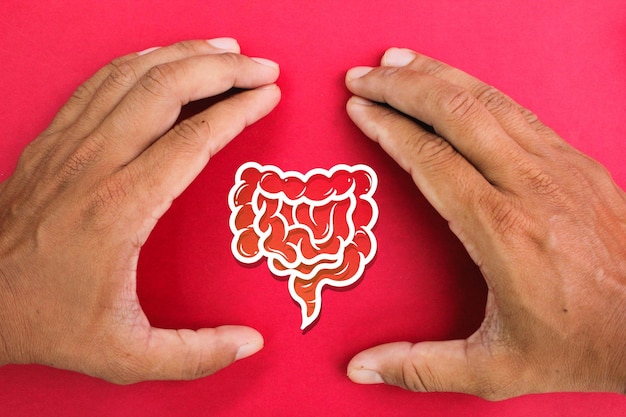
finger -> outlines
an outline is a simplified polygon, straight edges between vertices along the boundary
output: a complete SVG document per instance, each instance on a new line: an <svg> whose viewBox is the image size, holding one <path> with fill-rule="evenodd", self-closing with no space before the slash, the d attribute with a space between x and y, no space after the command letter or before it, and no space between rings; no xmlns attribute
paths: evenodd
<svg viewBox="0 0 626 417"><path fill-rule="evenodd" d="M496 197L499 193L493 188L477 170L444 139L422 128L412 120L392 109L366 101L358 97L353 97L348 101L347 110L350 117L365 135L377 142L397 163L411 175L415 183L434 208L449 222L452 229L461 240L474 260L480 265L476 247L484 240L489 241L486 228L480 227L481 209L470 210L466 208L480 206L477 202L489 195Z"/></svg>
<svg viewBox="0 0 626 417"><path fill-rule="evenodd" d="M356 355L348 365L348 376L354 382L362 384L370 384L385 383L418 392L454 392L471 394L492 400L501 399L511 396L506 385L496 385L494 380L500 380L495 374L492 358L482 345L470 344L465 339L439 342L425 342L414 344L407 342L400 342L381 345L364 351Z"/></svg>
<svg viewBox="0 0 626 417"><path fill-rule="evenodd" d="M431 75L467 89L489 110L508 133L527 151L535 153L544 153L547 145L563 145L562 139L552 131L544 126L536 116L497 89L462 71L432 58L415 52L409 49L391 48L386 51L381 60L381 66L405 67L421 73Z"/></svg>
<svg viewBox="0 0 626 417"><path fill-rule="evenodd" d="M151 143L165 133L175 122L182 106L192 101L221 94L234 87L250 89L273 83L277 79L279 72L278 65L268 60L258 58L253 59L237 54L219 54L198 56L156 66L146 73L132 90L128 93L111 114L95 131L93 140L106 143L108 148L106 159L114 166L125 165L142 153Z"/></svg>
<svg viewBox="0 0 626 417"><path fill-rule="evenodd" d="M264 343L261 335L254 329L242 326L222 326L215 328L207 328L196 330L172 330L152 328L149 344L142 352L135 367L135 371L129 375L123 375L118 382L125 383L137 382L143 380L188 380L195 379L210 375L238 360L248 357L262 349Z"/></svg>
<svg viewBox="0 0 626 417"><path fill-rule="evenodd" d="M400 68L383 67L372 70L366 67L356 67L347 73L346 80L349 90L356 95L375 101L387 103L398 110L432 126L438 134L447 140L492 183L504 186L518 176L518 165L523 159L523 150L504 130L493 116L468 90L433 76L423 74L404 67Z"/></svg>
<svg viewBox="0 0 626 417"><path fill-rule="evenodd" d="M54 157L48 161L49 171L64 184L102 157L102 153L109 153L114 151L103 137L90 137L85 140L94 129L102 123L119 102L146 72L154 66L193 56L224 53L239 51L239 46L233 38L217 38L207 41L183 41L167 47L152 48L117 59L102 69L91 79L81 87L77 91L48 131L40 138L44 141L41 145ZM50 136L60 129L64 130L64 135ZM69 168L66 169L66 161L70 161Z"/></svg>
<svg viewBox="0 0 626 417"><path fill-rule="evenodd" d="M67 129L67 127L74 123L78 117L88 105L102 84L109 76L114 68L122 65L126 62L135 58L138 53L133 53L117 58L108 65L100 69L90 78L82 84L75 90L70 98L59 111L47 129L43 132L42 136L49 136L59 131Z"/></svg>
<svg viewBox="0 0 626 417"><path fill-rule="evenodd" d="M98 86L90 101L80 114L76 115L76 120L72 127L71 134L79 140L93 131L111 112L125 96L152 67L196 56L226 53L239 53L240 48L236 40L231 38L218 38L206 41L202 40L185 41L161 48L152 48L133 55L121 61L115 60L105 68L107 75Z"/></svg>
<svg viewBox="0 0 626 417"><path fill-rule="evenodd" d="M495 88L470 75L465 72L434 59L407 49L390 48L383 58L385 65L394 66L399 66L408 59L406 55L414 57L408 65L414 70L442 78L460 86L464 86L470 90L501 123L513 130L519 129L522 125L526 124L542 135L541 141L558 146L566 144L558 134L541 122L533 112L520 105L508 96ZM529 136L524 128L520 133L524 136ZM536 146L538 144L531 141L529 143ZM516 135L521 141L525 138Z"/></svg>
<svg viewBox="0 0 626 417"><path fill-rule="evenodd" d="M127 183L133 184L134 190L131 194L137 197L126 203L133 205L129 210L138 213L144 213L156 221L167 209L173 200L184 190L206 165L209 159L245 128L268 114L280 101L280 90L275 84L256 89L242 92L216 104L208 109L180 123L154 144L127 167L126 175L131 175L134 180ZM137 219L141 221L142 243L146 238L153 225L146 225L143 217Z"/></svg>

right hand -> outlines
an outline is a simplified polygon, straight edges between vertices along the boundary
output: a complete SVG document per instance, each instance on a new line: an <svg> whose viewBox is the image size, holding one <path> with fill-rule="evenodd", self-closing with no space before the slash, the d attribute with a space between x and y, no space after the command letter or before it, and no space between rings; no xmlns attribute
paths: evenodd
<svg viewBox="0 0 626 417"><path fill-rule="evenodd" d="M136 269L140 250L158 220L176 198L202 170L212 156L249 125L268 114L280 100L280 91L274 83L280 71L272 61L253 59L241 55L235 40L225 38L211 41L191 41L116 59L79 88L44 133L24 150L15 173L0 185L0 363L37 363L80 372L118 383L129 383L150 379L191 379L208 375L263 348L263 339L257 331L244 326L224 326L208 329L161 329L152 327L141 308L136 292ZM182 106L191 101L218 95L234 87L246 89L175 125Z"/></svg>

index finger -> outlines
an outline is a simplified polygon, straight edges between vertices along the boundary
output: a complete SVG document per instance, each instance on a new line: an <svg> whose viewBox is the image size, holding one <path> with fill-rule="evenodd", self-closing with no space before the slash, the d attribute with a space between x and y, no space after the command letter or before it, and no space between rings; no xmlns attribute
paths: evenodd
<svg viewBox="0 0 626 417"><path fill-rule="evenodd" d="M535 153L541 153L547 145L562 146L566 143L553 131L542 123L536 115L516 102L510 97L494 87L457 68L427 56L405 48L391 48L386 51L381 60L381 66L406 67L421 73L433 76L465 88L478 99L503 127L525 150Z"/></svg>
<svg viewBox="0 0 626 417"><path fill-rule="evenodd" d="M424 196L432 205L448 222L452 230L462 242L475 262L480 265L481 261L476 248L485 248L489 241L489 228L479 227L486 217L483 212L491 210L486 204L496 204L501 201L501 194L460 154L443 138L426 130L410 119L398 112L385 106L366 101L359 97L352 97L347 104L347 110L350 117L366 136L377 142L411 177Z"/></svg>
<svg viewBox="0 0 626 417"><path fill-rule="evenodd" d="M518 174L519 164L523 159L523 149L512 139L488 110L465 88L436 77L421 73L405 67L382 67L371 69L363 66L349 70L346 77L347 88L354 94L378 102L383 102L431 126L471 163L492 183L504 186L513 182Z"/></svg>
<svg viewBox="0 0 626 417"><path fill-rule="evenodd" d="M157 65L147 72L94 132L95 139L107 144L107 154L104 158L113 166L125 165L140 155L143 151L172 127L179 115L182 106L190 102L224 93L234 87L249 89L271 84L278 78L279 70L278 65L268 60L257 58L250 58L239 54L225 53L226 54L196 56L173 62Z"/></svg>

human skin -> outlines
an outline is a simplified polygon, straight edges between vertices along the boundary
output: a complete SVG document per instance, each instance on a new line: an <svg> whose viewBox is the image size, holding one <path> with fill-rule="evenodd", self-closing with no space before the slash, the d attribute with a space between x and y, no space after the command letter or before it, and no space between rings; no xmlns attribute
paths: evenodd
<svg viewBox="0 0 626 417"><path fill-rule="evenodd" d="M468 340L391 344L375 347L356 356L348 366L348 376L358 383L388 383L419 391L457 391L494 399L544 391L624 391L626 382L626 251L623 246L626 231L626 199L602 166L570 147L527 110L469 75L411 51L391 48L378 68L357 67L347 74L347 86L355 95L346 106L351 119L411 174L418 188L449 223L485 276L489 290L485 322ZM208 375L261 349L264 340L255 330L237 325L198 330L153 328L142 311L136 296L136 267L140 249L158 219L218 150L248 125L269 113L280 100L277 64L242 56L234 39L221 38L210 42L192 41L118 58L78 89L47 130L25 150L13 175L0 185L0 363L37 363L73 370L122 384L151 379L191 379ZM233 87L247 90L222 101L173 128L182 104L221 93ZM434 127L435 133L422 129L415 118Z"/></svg>
<svg viewBox="0 0 626 417"><path fill-rule="evenodd" d="M414 343L400 342L374 347L356 355L348 365L348 376L357 383L386 383L417 391L448 391L470 393L493 401L529 393L556 391L599 391L626 393L626 197L603 166L571 147L528 110L523 108L504 94L461 71L407 49L391 48L384 54L379 67L355 67L346 74L346 85L354 95L347 104L348 115L366 135L375 141L410 174L417 187L444 218L482 272L488 288L485 318L479 329L465 340ZM415 119L432 127L435 131L425 130Z"/></svg>
<svg viewBox="0 0 626 417"><path fill-rule="evenodd" d="M229 37L205 41L189 41L132 54L115 60L80 87L58 114L49 128L25 149L12 176L0 185L0 363L37 363L76 371L123 384L149 379L191 379L208 375L263 348L263 339L257 331L243 326L223 326L211 329L159 329L151 326L140 306L136 292L136 271L139 252L157 221L208 162L210 158L241 131L271 111L280 99L280 90L275 84L280 68L270 60L252 59L240 54L238 43ZM234 86L245 90L174 126L183 104L222 93Z"/></svg>

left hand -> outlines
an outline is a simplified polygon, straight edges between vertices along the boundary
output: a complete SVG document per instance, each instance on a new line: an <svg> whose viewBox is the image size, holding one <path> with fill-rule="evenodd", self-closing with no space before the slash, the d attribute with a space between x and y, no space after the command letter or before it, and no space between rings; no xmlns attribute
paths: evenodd
<svg viewBox="0 0 626 417"><path fill-rule="evenodd" d="M418 391L453 391L473 394L490 399L500 399L528 393L555 391L603 391L626 393L626 196L602 166L571 147L531 113L497 90L459 70L412 51L392 48L384 55L380 68L359 67L349 71L345 82L355 96L348 102L348 113L354 122L410 173L416 185L449 224L483 274L489 290L484 322L474 334L463 340L413 343L401 342L378 346L359 354L349 363L348 374L356 383L390 383ZM416 118L434 128L434 133L415 122Z"/></svg>

